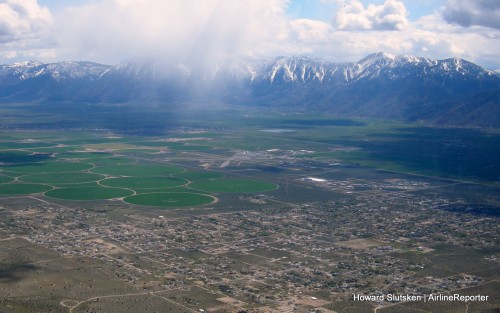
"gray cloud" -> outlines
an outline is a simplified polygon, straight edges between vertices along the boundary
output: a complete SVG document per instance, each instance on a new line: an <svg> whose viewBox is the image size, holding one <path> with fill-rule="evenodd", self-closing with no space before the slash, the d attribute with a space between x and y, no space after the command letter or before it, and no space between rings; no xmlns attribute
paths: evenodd
<svg viewBox="0 0 500 313"><path fill-rule="evenodd" d="M52 22L52 16L49 10L46 8L39 6L36 0L0 0L0 42L3 43L13 43L11 42L21 41L32 38L37 38L40 34L48 29Z"/></svg>
<svg viewBox="0 0 500 313"><path fill-rule="evenodd" d="M134 57L159 57L182 63L190 62L213 63L222 58L239 54L264 52L267 48L266 44L273 40L287 35L285 30L287 23L285 17L286 0L149 0L103 0L83 6L75 7L67 10L60 16L55 27L58 44L66 50L61 52L68 58L80 57L108 62Z"/></svg>
<svg viewBox="0 0 500 313"><path fill-rule="evenodd" d="M450 23L454 23L466 27L477 25L500 29L500 1L496 0L477 0L473 1L467 0L449 0L446 5L445 9L443 12L443 16L446 21Z"/></svg>

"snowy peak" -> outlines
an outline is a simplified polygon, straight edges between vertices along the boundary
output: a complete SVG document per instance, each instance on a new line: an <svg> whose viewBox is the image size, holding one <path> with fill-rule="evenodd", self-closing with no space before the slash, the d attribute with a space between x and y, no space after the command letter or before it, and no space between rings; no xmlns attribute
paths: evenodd
<svg viewBox="0 0 500 313"><path fill-rule="evenodd" d="M357 64L366 66L381 65L385 65L389 64L395 60L397 58L394 55L382 52L378 52L378 53L371 54L367 56L361 60L357 62Z"/></svg>
<svg viewBox="0 0 500 313"><path fill-rule="evenodd" d="M378 79L396 80L416 76L424 77L429 75L436 76L472 75L477 78L486 75L497 75L493 72L486 70L474 64L458 58L442 60L432 60L427 58L404 55L396 56L385 53L374 53L357 62L351 63L334 63L316 59L292 57L281 57L267 62L257 70L257 77L272 84L280 82L288 83L327 82L338 84L347 84L359 81Z"/></svg>
<svg viewBox="0 0 500 313"><path fill-rule="evenodd" d="M494 76L498 74L493 71L482 68L468 61L464 60L460 58L450 58L445 60L437 61L437 65L442 71L454 72L464 76L467 75L471 75L476 77L487 76Z"/></svg>
<svg viewBox="0 0 500 313"><path fill-rule="evenodd" d="M46 71L55 79L73 79L88 78L95 79L101 76L110 69L110 66L95 63L91 62L61 62L59 63L53 63L46 66Z"/></svg>
<svg viewBox="0 0 500 313"><path fill-rule="evenodd" d="M284 82L296 82L317 81L321 81L324 79L327 69L326 61L318 60L302 57L279 57L267 62L260 68L261 78L270 82L273 83L278 80Z"/></svg>
<svg viewBox="0 0 500 313"><path fill-rule="evenodd" d="M55 80L78 79L96 79L111 68L111 66L90 62L69 62L67 61L55 63L42 63L35 61L30 61L26 62L22 62L9 65L4 65L0 66L0 78L6 78L8 77L20 80L26 80L49 77Z"/></svg>
<svg viewBox="0 0 500 313"><path fill-rule="evenodd" d="M42 65L43 64L37 61L31 60L29 61L27 61L15 63L10 66L13 68L20 68L18 69L27 68L31 68Z"/></svg>

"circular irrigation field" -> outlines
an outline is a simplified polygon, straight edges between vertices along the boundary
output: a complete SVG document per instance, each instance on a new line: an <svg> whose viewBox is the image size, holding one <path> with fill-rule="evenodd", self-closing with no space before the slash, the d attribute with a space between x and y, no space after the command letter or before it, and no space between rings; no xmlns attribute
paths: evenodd
<svg viewBox="0 0 500 313"><path fill-rule="evenodd" d="M1 184L0 187L0 194L6 194L11 195L16 194L32 194L44 192L51 190L53 188L50 186L45 185L37 184L12 183L14 184Z"/></svg>
<svg viewBox="0 0 500 313"><path fill-rule="evenodd" d="M133 204L149 206L170 207L197 206L213 203L216 199L214 197L202 194L194 193L150 193L148 194L143 194L131 196L124 199L125 202Z"/></svg>
<svg viewBox="0 0 500 313"><path fill-rule="evenodd" d="M126 197L131 195L134 193L130 190L118 188L98 187L80 187L78 188L67 188L55 189L47 192L46 191L44 195L48 197L67 200L104 200L109 199Z"/></svg>
<svg viewBox="0 0 500 313"><path fill-rule="evenodd" d="M79 172L73 173L54 173L36 174L21 176L19 179L24 182L34 183L57 184L73 184L93 182L103 179L104 177L103 175L91 173Z"/></svg>
<svg viewBox="0 0 500 313"><path fill-rule="evenodd" d="M189 188L200 190L206 192L216 192L239 193L245 193L262 192L274 190L278 188L278 185L271 183L256 180L242 179L213 179L215 180L203 181L197 182L189 184Z"/></svg>
<svg viewBox="0 0 500 313"><path fill-rule="evenodd" d="M38 163L32 163L6 167L1 168L6 172L21 173L46 173L69 172L74 172L91 169L92 165L88 164L68 162L64 162L52 161L54 162Z"/></svg>
<svg viewBox="0 0 500 313"><path fill-rule="evenodd" d="M0 184L11 182L15 179L14 178L7 176L0 176Z"/></svg>
<svg viewBox="0 0 500 313"><path fill-rule="evenodd" d="M166 175L184 173L185 169L181 167L164 165L135 165L131 166L125 165L116 165L114 166L108 166L98 167L92 170L93 172L102 174L106 174L116 176L151 176Z"/></svg>
<svg viewBox="0 0 500 313"><path fill-rule="evenodd" d="M186 184L188 181L178 178L165 177L157 176L150 176L148 177L129 177L111 178L103 180L100 183L103 185L111 187L117 187L137 189L151 189L168 188L181 186Z"/></svg>

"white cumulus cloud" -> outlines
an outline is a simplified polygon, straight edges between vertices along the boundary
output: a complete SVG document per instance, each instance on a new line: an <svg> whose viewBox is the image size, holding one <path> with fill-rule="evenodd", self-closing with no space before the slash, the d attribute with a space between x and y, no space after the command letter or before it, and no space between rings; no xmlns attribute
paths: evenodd
<svg viewBox="0 0 500 313"><path fill-rule="evenodd" d="M46 8L39 5L36 0L0 0L0 60L27 59L35 59L41 56L53 56L54 54L49 36L53 18L51 12Z"/></svg>
<svg viewBox="0 0 500 313"><path fill-rule="evenodd" d="M7 43L32 38L37 38L41 32L46 31L52 22L52 16L50 12L47 8L39 6L36 0L0 0L0 43Z"/></svg>
<svg viewBox="0 0 500 313"><path fill-rule="evenodd" d="M340 8L337 12L335 22L336 26L341 30L402 30L408 27L409 22L407 18L408 12L403 2L396 0L387 0L381 5L371 4L366 7L359 0L353 0L349 2L341 3Z"/></svg>

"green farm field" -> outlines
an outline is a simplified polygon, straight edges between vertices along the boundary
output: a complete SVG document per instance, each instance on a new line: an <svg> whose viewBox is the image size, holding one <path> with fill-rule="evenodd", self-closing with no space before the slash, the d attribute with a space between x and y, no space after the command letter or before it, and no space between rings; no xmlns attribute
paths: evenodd
<svg viewBox="0 0 500 313"><path fill-rule="evenodd" d="M196 134L195 138L185 134L175 134L177 142L163 142L161 137L148 137L106 136L82 132L56 132L48 131L43 135L28 132L24 134L29 140L13 136L5 136L0 151L0 170L2 174L0 178L0 194L9 195L44 195L49 201L53 199L73 201L98 200L109 200L118 201L124 204L137 204L156 208L195 207L214 203L216 199L211 193L225 194L271 192L278 188L278 184L249 177L226 177L226 171L215 169L206 170L192 165L190 155L196 156L198 152L210 155L210 150L219 153L220 149L212 146L212 136L224 141L224 135L216 132ZM166 156L158 150L145 149L141 147L156 147L168 149L167 155L173 156L172 163L160 159ZM105 151L93 151L97 149L108 149ZM228 151L223 154L231 154L230 150L223 148Z"/></svg>
<svg viewBox="0 0 500 313"><path fill-rule="evenodd" d="M159 190L188 184L190 189L198 190L204 193L237 193L274 192L289 177L296 175L292 165L282 166L281 156L293 157L295 162L310 162L339 164L343 166L349 166L452 179L496 185L500 175L498 150L499 138L494 132L464 129L441 129L427 128L420 125L376 120L351 120L303 114L278 115L247 112L243 115L233 110L225 120L226 131L213 129L218 120L212 111L198 127L206 130L189 133L175 131L165 136L156 135L146 136L107 133L101 134L82 131L68 132L46 131L42 133L26 132L15 134L4 134L0 143L0 159L1 181L10 182L14 176L24 183L71 187L65 185L102 182L102 186L133 189L138 195L143 190ZM245 150L251 153L267 153L265 159L242 160L238 162L231 162L231 156ZM318 172L301 165L304 173ZM144 149L144 147L166 149L165 151ZM107 147L108 151L97 151Z"/></svg>

